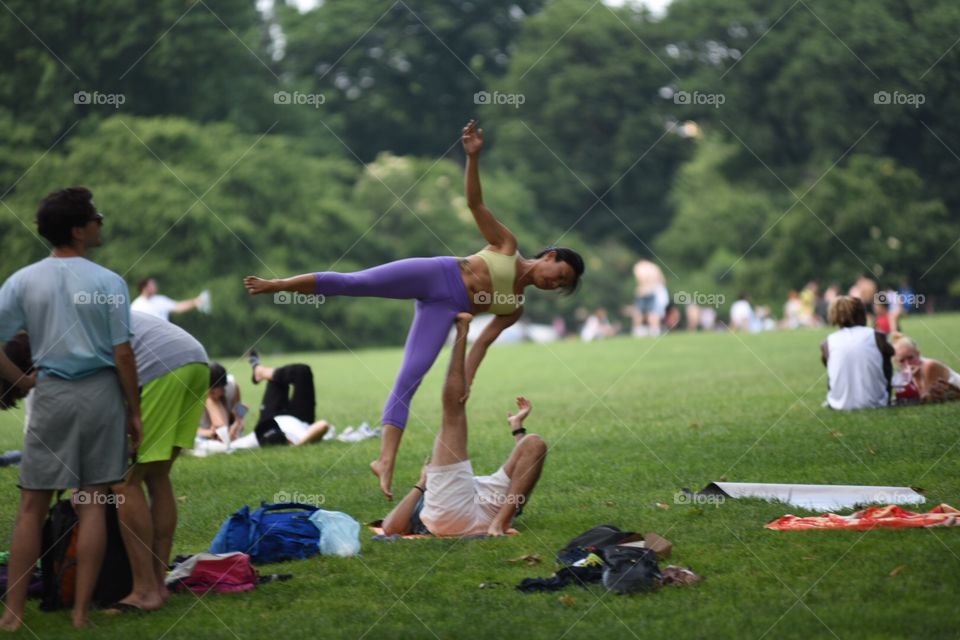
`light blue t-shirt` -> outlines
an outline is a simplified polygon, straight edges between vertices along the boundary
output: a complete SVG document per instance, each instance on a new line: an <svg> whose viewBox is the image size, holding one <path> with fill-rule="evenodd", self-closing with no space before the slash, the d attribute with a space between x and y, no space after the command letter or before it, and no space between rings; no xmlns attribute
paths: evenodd
<svg viewBox="0 0 960 640"><path fill-rule="evenodd" d="M65 258L49 257L15 272L0 288L0 342L8 342L19 330L26 330L30 337L33 359L42 376L50 374L67 379L78 379L114 365L113 347L130 341L132 334L127 286L119 275L84 258L78 257Z"/></svg>

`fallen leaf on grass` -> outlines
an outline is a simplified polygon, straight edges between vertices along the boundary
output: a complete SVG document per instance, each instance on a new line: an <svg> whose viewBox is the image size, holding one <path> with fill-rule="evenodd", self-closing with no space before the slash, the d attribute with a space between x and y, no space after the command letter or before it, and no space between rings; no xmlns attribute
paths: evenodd
<svg viewBox="0 0 960 640"><path fill-rule="evenodd" d="M692 422L688 425L692 429L698 429L700 428L700 424L697 422Z"/></svg>
<svg viewBox="0 0 960 640"><path fill-rule="evenodd" d="M528 554L526 555L510 559L505 562L516 564L517 563L524 563L528 565L534 565L539 564L543 561L539 554Z"/></svg>
<svg viewBox="0 0 960 640"><path fill-rule="evenodd" d="M608 500L604 502L605 506L612 507L613 507L617 506L615 501L610 500Z"/></svg>
<svg viewBox="0 0 960 640"><path fill-rule="evenodd" d="M482 589L490 589L497 588L502 585L499 584L501 583L492 582L494 583L488 583L484 582L486 583L480 583L479 588Z"/></svg>
<svg viewBox="0 0 960 640"><path fill-rule="evenodd" d="M831 436L837 438L844 436L841 432L834 430L833 429L830 433Z"/></svg>
<svg viewBox="0 0 960 640"><path fill-rule="evenodd" d="M871 447L868 447L868 452L872 455L876 455L876 451Z"/></svg>
<svg viewBox="0 0 960 640"><path fill-rule="evenodd" d="M655 503L655 506L661 509L666 510L670 509L670 505L660 502Z"/></svg>
<svg viewBox="0 0 960 640"><path fill-rule="evenodd" d="M817 560L817 558L813 556L806 556L802 558L803 560L812 561Z"/></svg>
<svg viewBox="0 0 960 640"><path fill-rule="evenodd" d="M187 496L185 495L183 496L179 496L175 499L179 502L184 502L187 500Z"/></svg>
<svg viewBox="0 0 960 640"><path fill-rule="evenodd" d="M895 568L889 573L889 577L894 577L896 576L903 571L906 567L906 565L900 565Z"/></svg>
<svg viewBox="0 0 960 640"><path fill-rule="evenodd" d="M569 595L563 595L558 598L558 601L564 606L570 607L576 603L576 599Z"/></svg>

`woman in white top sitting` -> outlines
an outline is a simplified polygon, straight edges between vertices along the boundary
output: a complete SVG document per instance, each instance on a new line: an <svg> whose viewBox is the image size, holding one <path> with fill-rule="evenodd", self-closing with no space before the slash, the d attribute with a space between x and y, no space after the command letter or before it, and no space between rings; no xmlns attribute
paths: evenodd
<svg viewBox="0 0 960 640"><path fill-rule="evenodd" d="M895 351L894 360L899 370L896 383L898 401L918 400L924 402L930 401L951 400L960 398L960 375L945 364L934 359L922 357L915 341L906 335L899 333L894 333L889 337Z"/></svg>
<svg viewBox="0 0 960 640"><path fill-rule="evenodd" d="M838 410L849 410L889 406L893 348L887 341L886 336L866 326L866 310L860 298L841 295L830 304L828 315L830 324L841 328L828 336L821 346L822 360L828 371L828 390L826 406Z"/></svg>

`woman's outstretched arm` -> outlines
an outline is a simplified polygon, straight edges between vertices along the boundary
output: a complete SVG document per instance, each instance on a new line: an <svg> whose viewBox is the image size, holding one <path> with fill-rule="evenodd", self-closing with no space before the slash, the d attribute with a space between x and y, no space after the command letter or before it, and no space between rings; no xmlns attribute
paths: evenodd
<svg viewBox="0 0 960 640"><path fill-rule="evenodd" d="M305 294L311 294L315 293L316 285L316 279L315 274L310 273L282 279L264 279L254 276L248 276L244 278L244 285L247 291L252 295L271 293L275 293L284 291L297 292Z"/></svg>
<svg viewBox="0 0 960 640"><path fill-rule="evenodd" d="M488 348L499 336L503 331L517 322L523 314L523 308L519 307L514 313L504 316L495 316L483 330L469 351L466 362L466 392L460 402L466 402L470 394L470 388L480 364L484 358Z"/></svg>
<svg viewBox="0 0 960 640"><path fill-rule="evenodd" d="M512 255L516 252L517 242L514 236L492 213L485 205L483 201L479 172L479 155L483 145L483 130L478 128L475 120L471 120L463 129L462 143L466 153L465 192L467 203L482 234L489 244L501 253Z"/></svg>

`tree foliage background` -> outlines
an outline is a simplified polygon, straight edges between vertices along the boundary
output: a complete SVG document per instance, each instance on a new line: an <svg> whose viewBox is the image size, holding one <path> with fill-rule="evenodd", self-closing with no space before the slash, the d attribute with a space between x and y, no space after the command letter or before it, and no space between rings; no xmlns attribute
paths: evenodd
<svg viewBox="0 0 960 640"><path fill-rule="evenodd" d="M606 306L615 313L631 299L633 261L644 255L661 263L673 291L752 292L755 299L775 304L810 279L847 286L861 272L887 285L906 281L942 308L960 288L960 181L959 93L952 90L960 73L960 6L947 0L674 0L663 17L631 3L618 7L585 0L415 0L325 1L307 12L277 0L158 0L147 4L115 0L7 0L0 14L0 203L0 279L47 253L32 224L36 203L49 190L77 183L89 186L107 217L106 244L92 256L131 283L155 274L165 294L180 299L211 288L215 313L177 317L216 354L238 353L256 341L266 350L341 348L402 342L413 306L395 301L331 300L322 305L284 305L245 296L240 279L250 273L274 277L319 270L355 270L406 256L470 254L483 244L463 199L459 129L470 116L480 118L488 140L482 164L485 197L518 237L525 255L557 242L582 250L589 272L576 298L531 294L528 318L544 322L559 314L572 321L576 307Z"/></svg>

